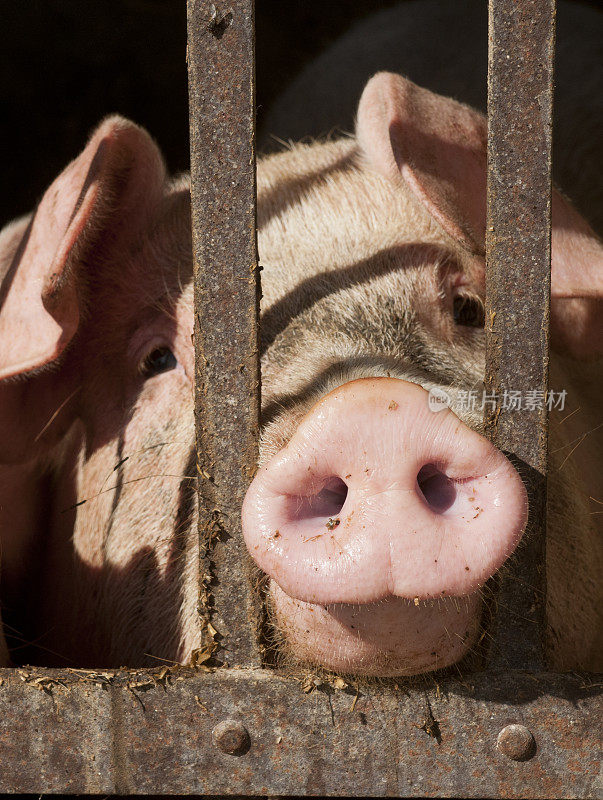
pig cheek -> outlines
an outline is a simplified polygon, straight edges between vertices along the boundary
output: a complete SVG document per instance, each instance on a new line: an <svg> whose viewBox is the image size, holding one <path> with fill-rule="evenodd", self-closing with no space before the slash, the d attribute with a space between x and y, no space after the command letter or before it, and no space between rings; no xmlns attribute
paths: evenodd
<svg viewBox="0 0 603 800"><path fill-rule="evenodd" d="M166 521L173 517L179 486L178 476L185 474L187 454L194 441L192 417L188 425L181 412L186 395L185 387L173 381L164 381L164 386L150 385L141 393L126 425L118 432L111 428L111 415L107 410L108 404L102 404L96 417L92 442L86 458L81 452L78 470L77 502L82 503L77 512L74 534L74 547L84 563L100 569L107 563L124 566L135 553L145 547L158 547L158 540L166 535Z"/></svg>
<svg viewBox="0 0 603 800"><path fill-rule="evenodd" d="M391 597L379 602L358 606L339 604L325 607L302 602L286 595L275 582L271 581L271 613L279 637L283 639L282 648L286 658L298 663L319 665L336 672L370 676L414 675L447 667L462 659L477 641L480 629L481 599L478 592L466 597L423 602L417 607L413 601L402 598Z"/></svg>
<svg viewBox="0 0 603 800"><path fill-rule="evenodd" d="M140 602L144 585L155 585L156 590L143 600L149 612L143 615L124 647L139 646L142 651L167 652L161 642L148 643L158 635L151 618L165 614L162 604L167 595L183 594L178 603L180 613L192 620L198 600L195 540L189 533L194 527L196 508L194 501L186 519L180 519L181 494L187 494L191 483L184 478L194 473L191 455L194 442L194 426L191 389L188 380L175 372L145 384L124 428L107 442L107 429L100 413L97 417L96 444L88 458L80 458L78 500L87 500L78 510L73 537L74 547L89 581L94 580L103 584L111 573L122 575L115 591L102 593L102 602L106 607L90 612L114 620L116 613L125 619ZM173 627L181 629L180 649L190 650L198 646L197 631L188 631L173 618ZM182 655L173 648L167 656L173 659ZM171 631L165 631L166 640L172 637Z"/></svg>
<svg viewBox="0 0 603 800"><path fill-rule="evenodd" d="M190 386L185 376L174 372L148 381L138 399L129 421L123 432L121 447L114 441L112 455L98 458L103 468L95 470L95 484L101 487L104 481L106 487L117 486L118 497L114 492L108 492L112 507L113 529L117 516L121 517L116 536L130 546L157 546L158 541L167 546L169 542L170 521L174 520L181 480L190 473L187 463L194 441L194 426ZM136 536L131 533L135 528Z"/></svg>

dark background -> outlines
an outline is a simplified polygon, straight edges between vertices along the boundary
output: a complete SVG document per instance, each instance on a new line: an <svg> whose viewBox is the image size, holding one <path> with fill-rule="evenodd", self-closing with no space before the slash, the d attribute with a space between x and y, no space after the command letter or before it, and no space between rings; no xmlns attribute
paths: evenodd
<svg viewBox="0 0 603 800"><path fill-rule="evenodd" d="M43 191L65 165L80 152L92 128L108 113L119 112L147 128L160 144L172 173L189 169L188 138L186 52L186 0L0 0L0 122L2 133L0 144L1 191L0 196L0 227L11 218L32 210ZM258 117L303 65L363 15L396 4L395 0L256 0L257 72Z"/></svg>

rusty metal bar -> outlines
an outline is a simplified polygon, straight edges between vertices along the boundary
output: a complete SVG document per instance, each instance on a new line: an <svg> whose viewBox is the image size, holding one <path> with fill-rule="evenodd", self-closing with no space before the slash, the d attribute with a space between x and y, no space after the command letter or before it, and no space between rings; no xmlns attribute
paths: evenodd
<svg viewBox="0 0 603 800"><path fill-rule="evenodd" d="M599 796L599 690L573 675L484 674L416 689L334 687L282 678L267 670L224 670L208 673L164 669L136 673L38 670L0 671L0 792L34 793L158 794L395 796L543 798L591 798Z"/></svg>
<svg viewBox="0 0 603 800"><path fill-rule="evenodd" d="M485 432L497 446L510 455L527 485L530 507L528 524L524 539L500 584L494 630L493 666L540 670L544 664L544 644L546 583L545 566L547 442L548 335L550 284L552 91L555 18L555 0L489 0L488 115L488 203L486 235L486 390L497 398L495 407L486 403ZM532 410L505 408L505 392L520 391L523 406L533 406Z"/></svg>
<svg viewBox="0 0 603 800"><path fill-rule="evenodd" d="M199 0L188 0L188 48L193 248L194 253L196 384L195 407L197 438L201 547L206 556L201 608L210 651L217 645L215 658L231 666L258 666L260 659L254 622L258 617L250 579L250 565L241 535L240 506L256 467L259 417L259 372L258 339L259 277L257 261L255 190L254 27L254 0L233 0L226 5Z"/></svg>

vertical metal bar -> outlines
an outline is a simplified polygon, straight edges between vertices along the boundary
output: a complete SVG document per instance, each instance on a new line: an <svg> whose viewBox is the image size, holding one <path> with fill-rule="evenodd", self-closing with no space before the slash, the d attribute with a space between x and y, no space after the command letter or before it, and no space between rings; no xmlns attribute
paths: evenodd
<svg viewBox="0 0 603 800"><path fill-rule="evenodd" d="M555 0L489 0L488 121L488 205L486 239L486 389L497 396L496 408L487 408L485 419L486 433L498 447L510 455L527 485L530 509L527 530L508 571L502 576L494 625L493 667L536 669L544 667L545 557L546 516L548 340L550 286L552 90L555 16ZM504 407L504 392L511 390L521 391L523 411L514 411Z"/></svg>
<svg viewBox="0 0 603 800"><path fill-rule="evenodd" d="M188 0L188 49L192 209L195 316L196 387L195 399L199 484L199 527L202 551L206 556L201 611L209 637L220 644L215 656L229 665L252 666L261 664L254 623L257 618L249 562L241 535L240 506L256 467L259 417L259 370L258 341L259 277L256 247L254 61L254 0L231 0L225 5L199 0Z"/></svg>

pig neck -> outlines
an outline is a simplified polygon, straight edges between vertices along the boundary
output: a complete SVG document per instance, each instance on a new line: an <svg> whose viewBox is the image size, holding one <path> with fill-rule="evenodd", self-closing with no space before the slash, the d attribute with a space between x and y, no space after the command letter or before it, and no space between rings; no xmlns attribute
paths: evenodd
<svg viewBox="0 0 603 800"><path fill-rule="evenodd" d="M584 491L596 501L603 502L601 494L601 474L603 467L603 427L600 427L603 407L601 396L601 362L578 362L573 359L552 354L550 365L550 384L555 393L565 389L567 393L564 410L552 412L550 424L565 445L559 456L557 469L563 470L562 461L567 457L572 459L583 482ZM557 460L553 457L551 464L553 469ZM603 504L597 509L603 512ZM596 519L601 520L603 516L599 514Z"/></svg>
<svg viewBox="0 0 603 800"><path fill-rule="evenodd" d="M1 618L0 623L11 636L14 644L18 647L15 658L25 653L24 644L33 638L29 622L37 604L39 580L43 563L44 548L41 544L46 537L47 518L46 507L48 496L48 480L37 462L33 461L25 464L0 465L0 600ZM6 647L0 628L0 665L9 663Z"/></svg>
<svg viewBox="0 0 603 800"><path fill-rule="evenodd" d="M41 505L40 500L40 485L41 477L38 463L34 461L24 464L0 465L0 567L3 594L20 581L27 566L27 555L37 532L40 528Z"/></svg>
<svg viewBox="0 0 603 800"><path fill-rule="evenodd" d="M598 671L603 657L603 628L602 624L603 592L600 576L603 569L603 509L600 482L603 460L603 428L597 428L601 424L600 363L579 363L552 353L550 365L550 386L556 392L567 390L565 409L552 411L550 416L547 524L547 614L549 626L549 658L552 668L558 670L575 669L577 662L582 670Z"/></svg>
<svg viewBox="0 0 603 800"><path fill-rule="evenodd" d="M0 605L2 620L9 632L13 632L18 650L14 654L14 660L22 663L31 660L39 663L46 652L45 646L29 648L25 646L28 641L34 642L54 625L47 613L55 600L45 585L51 576L61 575L60 592L68 606L73 594L73 557L70 543L73 530L74 512L64 513L73 500L69 494L65 500L60 492L61 486L60 475L71 476L73 471L73 444L79 429L77 425L51 451L23 464L0 464ZM65 543L62 548L57 547L57 541ZM56 664L56 659L48 663Z"/></svg>

